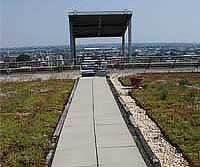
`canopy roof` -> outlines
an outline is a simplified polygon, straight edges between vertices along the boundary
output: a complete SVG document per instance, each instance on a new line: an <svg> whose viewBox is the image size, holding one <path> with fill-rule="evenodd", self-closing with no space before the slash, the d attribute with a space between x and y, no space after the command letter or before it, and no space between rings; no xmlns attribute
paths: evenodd
<svg viewBox="0 0 200 167"><path fill-rule="evenodd" d="M74 38L98 37L116 37L123 36L131 19L132 15L131 11L124 10L126 11L108 11L94 12L96 11L90 12L79 12L73 11L75 12L69 12L69 16L70 30Z"/></svg>

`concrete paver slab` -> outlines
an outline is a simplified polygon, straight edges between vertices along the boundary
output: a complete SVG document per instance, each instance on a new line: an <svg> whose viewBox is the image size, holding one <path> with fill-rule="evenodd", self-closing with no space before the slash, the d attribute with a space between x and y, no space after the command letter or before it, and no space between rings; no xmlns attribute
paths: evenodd
<svg viewBox="0 0 200 167"><path fill-rule="evenodd" d="M128 129L121 128L123 127L119 124L115 125L111 125L99 126L96 127L97 145L99 147L118 147L133 146L137 146L132 138L132 137L127 130Z"/></svg>
<svg viewBox="0 0 200 167"><path fill-rule="evenodd" d="M52 164L52 167L84 167L82 166L91 167L96 167L96 159L94 149L92 150L85 148L80 148L76 149L58 150L56 153L56 158L55 156L54 160Z"/></svg>
<svg viewBox="0 0 200 167"><path fill-rule="evenodd" d="M113 148L102 148L98 149L99 161L99 165L102 166L107 167L114 166L118 166L125 167L123 166L140 167L145 167L146 165L142 158L142 157L139 152L137 148L138 147L115 147Z"/></svg>

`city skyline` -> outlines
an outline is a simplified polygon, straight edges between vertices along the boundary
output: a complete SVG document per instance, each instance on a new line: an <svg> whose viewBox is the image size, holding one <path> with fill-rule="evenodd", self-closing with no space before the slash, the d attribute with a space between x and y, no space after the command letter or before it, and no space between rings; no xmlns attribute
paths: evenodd
<svg viewBox="0 0 200 167"><path fill-rule="evenodd" d="M134 43L162 42L163 43L167 42L200 43L200 23L198 23L197 18L200 14L198 7L200 4L197 0L186 1L188 0L170 0L166 2L162 0L156 0L153 2L147 2L143 0L137 0L133 1L129 0L120 1L112 0L93 1L85 0L82 1L78 0L75 1L71 0L66 1L62 0L55 1L49 0L41 2L37 0L29 2L22 0L20 2L11 0L4 1L0 0L1 13L0 22L1 22L0 31L0 47L12 47L56 45L69 45L69 32L68 19L67 15L69 11L77 10L82 11L88 10L90 11L95 10L99 11L104 10L122 10L127 9L133 11L133 33L132 37ZM110 43L120 43L121 38L99 38L95 39L78 39L76 44Z"/></svg>

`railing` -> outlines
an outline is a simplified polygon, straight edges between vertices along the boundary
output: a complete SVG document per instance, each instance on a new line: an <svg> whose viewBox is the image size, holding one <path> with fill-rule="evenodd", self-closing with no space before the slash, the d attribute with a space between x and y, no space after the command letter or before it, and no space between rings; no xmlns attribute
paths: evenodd
<svg viewBox="0 0 200 167"><path fill-rule="evenodd" d="M185 67L189 67L200 68L200 57L187 58L183 57L168 57L160 56L148 57L144 56L138 57L124 57L100 56L100 61L101 61L105 62L105 66L109 68L121 68L119 67L128 68L146 68L163 67L168 68ZM36 61L14 62L10 62L0 63L0 71L24 71L29 70L27 71L42 70L56 70L75 69L79 69L79 67L83 59L78 57L76 61L77 63L78 64L74 65L74 59L52 60L54 61Z"/></svg>
<svg viewBox="0 0 200 167"><path fill-rule="evenodd" d="M0 69L15 68L26 68L30 67L28 68L35 67L56 67L54 66L58 67L67 66L73 65L73 59L64 59L62 60L56 60L46 61L48 60L40 61L31 61L15 62L8 62L0 63Z"/></svg>

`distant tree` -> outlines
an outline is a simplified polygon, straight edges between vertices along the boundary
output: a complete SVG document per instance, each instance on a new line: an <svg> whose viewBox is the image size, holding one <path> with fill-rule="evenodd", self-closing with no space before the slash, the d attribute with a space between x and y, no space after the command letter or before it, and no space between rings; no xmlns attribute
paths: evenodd
<svg viewBox="0 0 200 167"><path fill-rule="evenodd" d="M16 59L17 62L22 61L31 61L31 56L23 54L19 55Z"/></svg>

